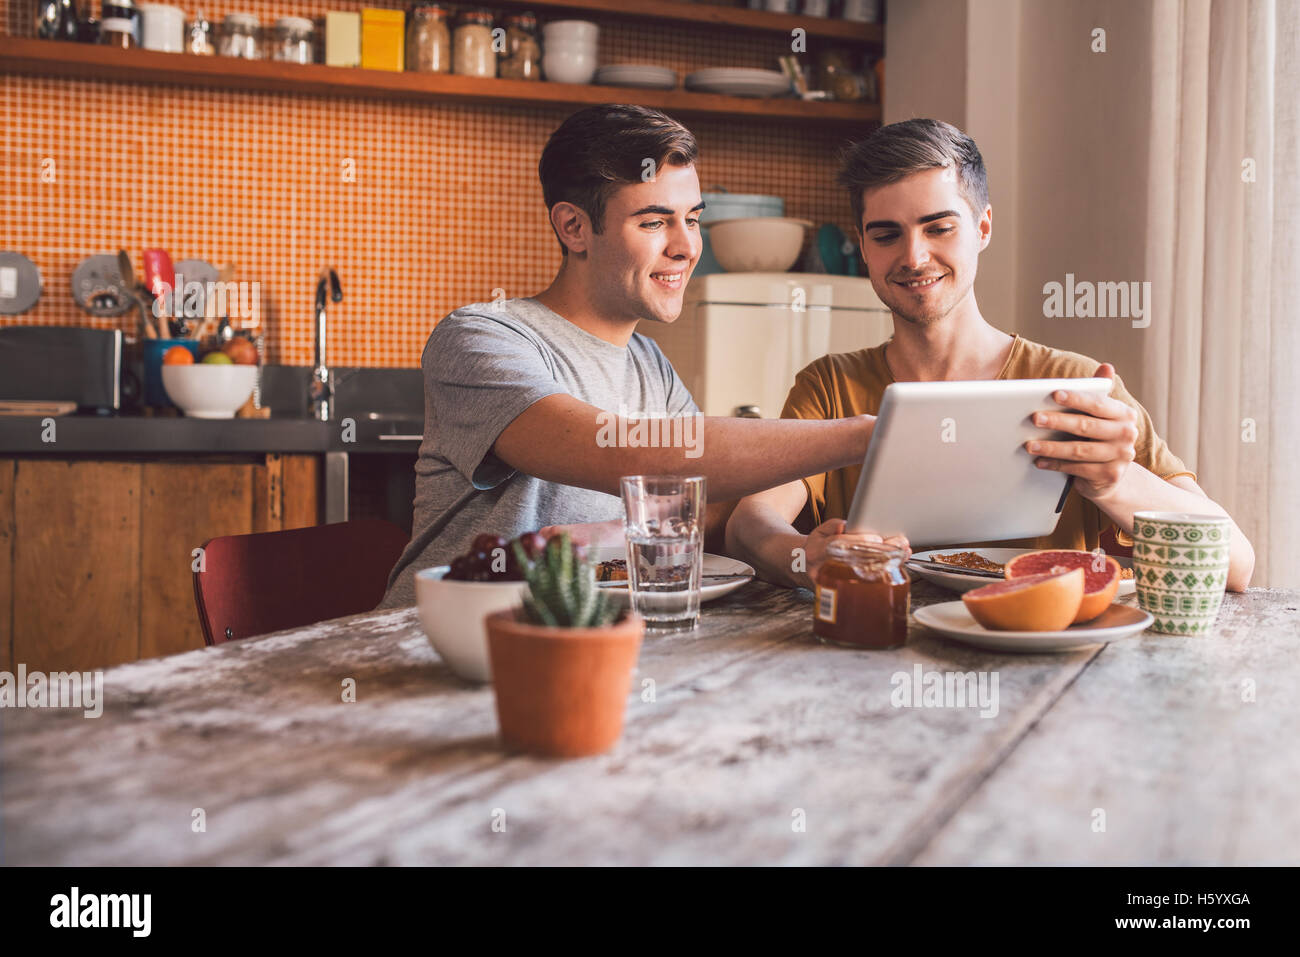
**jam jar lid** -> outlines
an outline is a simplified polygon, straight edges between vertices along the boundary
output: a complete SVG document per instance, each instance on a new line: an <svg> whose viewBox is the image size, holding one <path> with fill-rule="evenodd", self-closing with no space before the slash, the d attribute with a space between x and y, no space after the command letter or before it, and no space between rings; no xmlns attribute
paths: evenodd
<svg viewBox="0 0 1300 957"><path fill-rule="evenodd" d="M828 556L854 565L879 566L896 561L901 561L907 557L905 550L901 547L887 542L869 542L839 539L830 541L826 547Z"/></svg>
<svg viewBox="0 0 1300 957"><path fill-rule="evenodd" d="M486 25L490 26L493 21L493 12L484 8L471 8L463 11L460 16L460 23L470 23Z"/></svg>

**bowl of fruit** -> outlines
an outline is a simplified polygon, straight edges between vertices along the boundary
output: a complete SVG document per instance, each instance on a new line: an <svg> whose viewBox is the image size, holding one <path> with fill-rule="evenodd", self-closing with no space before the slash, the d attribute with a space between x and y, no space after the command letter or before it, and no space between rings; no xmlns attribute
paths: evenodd
<svg viewBox="0 0 1300 957"><path fill-rule="evenodd" d="M178 345L170 348L162 355L162 382L168 396L187 416L208 419L230 419L247 401L255 388L258 373L256 348L244 337L235 337L221 346L204 352L197 362L191 349Z"/></svg>
<svg viewBox="0 0 1300 957"><path fill-rule="evenodd" d="M518 543L526 558L531 560L544 549L546 541L539 533L531 532L512 540L486 533L477 536L466 553L455 558L450 565L421 570L415 574L415 588L419 617L426 636L435 650L455 674L466 680L484 682L491 681L485 617L492 612L519 607L527 590L523 569L518 563L513 545Z"/></svg>

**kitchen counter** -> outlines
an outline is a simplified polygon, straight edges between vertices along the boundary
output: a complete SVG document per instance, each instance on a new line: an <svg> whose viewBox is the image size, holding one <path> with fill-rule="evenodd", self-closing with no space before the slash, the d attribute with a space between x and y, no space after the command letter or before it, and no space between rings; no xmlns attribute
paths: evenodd
<svg viewBox="0 0 1300 957"><path fill-rule="evenodd" d="M204 420L174 417L106 416L62 416L54 419L54 442L46 441L44 419L33 417L0 417L0 455L109 453L120 454L241 453L245 452L318 453L342 449L338 424L293 418Z"/></svg>
<svg viewBox="0 0 1300 957"><path fill-rule="evenodd" d="M423 434L423 397L421 372L413 369L336 369L336 413L329 423L308 417L306 399L310 370L303 367L266 366L263 401L273 410L270 419L203 420L176 416L106 415L71 415L55 417L55 442L46 441L42 417L0 417L0 455L108 455L195 454L372 452L415 453ZM342 421L352 417L356 429L345 440Z"/></svg>
<svg viewBox="0 0 1300 957"><path fill-rule="evenodd" d="M103 716L88 720L77 710L6 710L0 764L6 862L12 865L269 864L1300 864L1300 820L1293 730L1300 724L1300 700L1288 691L1300 681L1300 592L1273 588L1227 595L1213 634L1191 639L1149 633L1064 654L998 655L945 641L912 620L907 646L886 652L824 647L811 636L811 595L756 582L705 606L697 632L645 638L632 684L623 738L610 754L567 762L507 754L499 744L492 688L455 679L424 638L414 608L377 612L110 669L104 675ZM999 678L996 714L982 717L980 707L895 707L895 676L928 673L986 672ZM919 580L913 587L914 607L955 597ZM356 703L341 700L344 679L355 679ZM206 811L206 831L190 830L196 807Z"/></svg>

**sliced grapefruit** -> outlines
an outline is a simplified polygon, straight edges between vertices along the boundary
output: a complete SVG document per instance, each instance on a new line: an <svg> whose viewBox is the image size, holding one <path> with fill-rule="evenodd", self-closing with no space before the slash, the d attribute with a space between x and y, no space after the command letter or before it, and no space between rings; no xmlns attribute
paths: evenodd
<svg viewBox="0 0 1300 957"><path fill-rule="evenodd" d="M1005 564L1004 575L1008 580L1052 572L1062 572L1075 568L1082 569L1086 578L1083 598L1073 623L1076 624L1092 620L1102 614L1112 604L1119 587L1122 568L1114 558L1088 551L1070 550L1043 550L1023 554L1015 557Z"/></svg>
<svg viewBox="0 0 1300 957"><path fill-rule="evenodd" d="M1028 576L994 583L963 593L962 600L971 615L985 628L1004 631L1057 631L1068 627L1073 621L1083 597L1084 575L1082 569L1074 569Z"/></svg>

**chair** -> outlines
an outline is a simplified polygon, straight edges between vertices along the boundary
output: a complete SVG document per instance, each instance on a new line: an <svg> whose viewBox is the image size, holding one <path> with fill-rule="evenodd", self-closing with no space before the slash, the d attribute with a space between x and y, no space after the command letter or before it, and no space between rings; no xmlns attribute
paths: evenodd
<svg viewBox="0 0 1300 957"><path fill-rule="evenodd" d="M388 574L407 544L408 536L394 524L380 520L359 520L291 530L217 537L203 544L203 570L193 574L195 601L207 646L372 610L384 596Z"/></svg>

